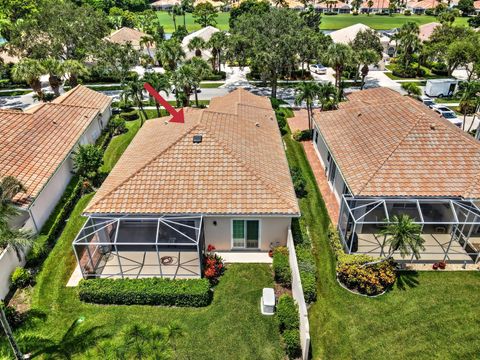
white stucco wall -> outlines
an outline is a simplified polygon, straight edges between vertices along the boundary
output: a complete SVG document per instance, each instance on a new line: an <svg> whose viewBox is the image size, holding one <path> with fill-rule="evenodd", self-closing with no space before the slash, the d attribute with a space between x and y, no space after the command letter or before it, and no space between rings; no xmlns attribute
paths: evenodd
<svg viewBox="0 0 480 360"><path fill-rule="evenodd" d="M291 217L261 217L255 218L251 217L247 218L239 216L240 217L204 217L204 223L205 245L211 244L215 246L216 250L221 251L227 251L232 250L232 219L247 220L260 220L260 231L259 248L263 251L269 251L272 243L275 246L281 245L285 246L287 240L288 230L291 223ZM248 250L255 250L253 249L245 249ZM215 220L216 225L213 224Z"/></svg>
<svg viewBox="0 0 480 360"><path fill-rule="evenodd" d="M10 282L10 276L14 269L18 266L23 266L25 262L23 261L19 261L16 254L14 250L8 247L0 254L0 300L4 299L4 297L8 294Z"/></svg>

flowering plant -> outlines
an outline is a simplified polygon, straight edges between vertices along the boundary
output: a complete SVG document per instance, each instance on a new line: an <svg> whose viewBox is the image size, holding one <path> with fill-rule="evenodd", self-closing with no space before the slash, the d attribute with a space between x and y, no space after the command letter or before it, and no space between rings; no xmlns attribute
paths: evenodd
<svg viewBox="0 0 480 360"><path fill-rule="evenodd" d="M223 273L225 269L224 267L223 260L220 256L214 253L215 247L210 244L207 247L207 252L204 256L204 276L209 280L212 285L218 284L218 279Z"/></svg>

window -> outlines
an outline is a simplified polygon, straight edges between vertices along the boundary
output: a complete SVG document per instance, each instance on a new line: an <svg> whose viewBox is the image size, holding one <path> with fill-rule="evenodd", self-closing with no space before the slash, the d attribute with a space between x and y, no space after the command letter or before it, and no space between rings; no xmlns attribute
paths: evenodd
<svg viewBox="0 0 480 360"><path fill-rule="evenodd" d="M260 223L259 220L232 220L232 248L258 248L259 246Z"/></svg>

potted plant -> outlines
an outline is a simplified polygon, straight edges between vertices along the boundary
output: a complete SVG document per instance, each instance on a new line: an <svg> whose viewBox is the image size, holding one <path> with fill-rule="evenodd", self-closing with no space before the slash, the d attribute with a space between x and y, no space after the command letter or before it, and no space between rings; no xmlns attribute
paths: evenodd
<svg viewBox="0 0 480 360"><path fill-rule="evenodd" d="M438 268L443 270L444 269L446 268L446 262L444 261L440 261L438 264Z"/></svg>
<svg viewBox="0 0 480 360"><path fill-rule="evenodd" d="M433 264L432 268L435 270L437 270L439 267L439 262L438 264L437 262Z"/></svg>

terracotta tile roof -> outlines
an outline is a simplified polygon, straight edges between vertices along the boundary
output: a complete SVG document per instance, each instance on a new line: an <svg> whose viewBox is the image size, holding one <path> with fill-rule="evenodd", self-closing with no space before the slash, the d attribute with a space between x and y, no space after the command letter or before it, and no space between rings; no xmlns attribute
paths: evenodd
<svg viewBox="0 0 480 360"><path fill-rule="evenodd" d="M105 38L112 43L123 44L130 42L134 47L139 48L142 37L148 35L136 29L126 27L122 27L112 33Z"/></svg>
<svg viewBox="0 0 480 360"><path fill-rule="evenodd" d="M52 103L74 106L83 107L93 108L97 109L102 113L107 107L111 105L112 100L110 97L81 85L78 85L61 96L53 100Z"/></svg>
<svg viewBox="0 0 480 360"><path fill-rule="evenodd" d="M390 1L388 0L372 0L373 4L372 9L388 9L389 7ZM368 2L368 0L366 0L362 3L361 8L369 9Z"/></svg>
<svg viewBox="0 0 480 360"><path fill-rule="evenodd" d="M407 2L407 8L411 8L413 9L417 8L424 9L435 9L439 4L440 3L436 0L423 0L419 1L411 1Z"/></svg>
<svg viewBox="0 0 480 360"><path fill-rule="evenodd" d="M0 133L2 137L0 144L0 177L9 175L14 176L22 182L27 189L26 193L18 194L14 200L21 206L28 207L68 155L83 133L98 114L110 105L111 101L109 97L80 85L49 103L40 103L24 111L0 110Z"/></svg>
<svg viewBox="0 0 480 360"><path fill-rule="evenodd" d="M185 109L185 124L169 123L167 118L151 120L145 123L92 200L85 213L200 214L300 214L294 192L279 130L269 100L239 89L223 97L212 99L211 107L203 110ZM202 135L202 142L198 144L193 143L193 135Z"/></svg>
<svg viewBox="0 0 480 360"><path fill-rule="evenodd" d="M348 96L349 100L341 105L340 110L325 112L315 111L314 118L353 195L376 196L451 196L469 198L480 198L480 143L414 99L401 95L391 89L378 88L354 93Z"/></svg>
<svg viewBox="0 0 480 360"><path fill-rule="evenodd" d="M441 26L441 24L437 22L433 22L425 24L419 26L419 37L421 41L425 41L429 40L434 31L437 27Z"/></svg>

